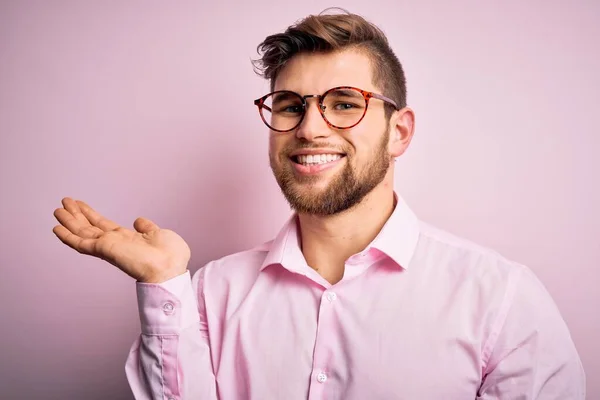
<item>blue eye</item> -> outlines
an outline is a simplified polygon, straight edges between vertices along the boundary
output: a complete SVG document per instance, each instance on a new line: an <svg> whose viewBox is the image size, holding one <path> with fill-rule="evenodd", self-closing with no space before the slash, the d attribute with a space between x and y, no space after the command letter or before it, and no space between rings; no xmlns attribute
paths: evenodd
<svg viewBox="0 0 600 400"><path fill-rule="evenodd" d="M300 105L291 105L293 106L289 106L283 109L282 112L295 113L301 113L303 107Z"/></svg>
<svg viewBox="0 0 600 400"><path fill-rule="evenodd" d="M342 102L335 104L332 109L335 111L341 112L348 111L357 111L365 108L358 105L350 103Z"/></svg>
<svg viewBox="0 0 600 400"><path fill-rule="evenodd" d="M281 115L296 116L303 113L304 109L302 104L289 102L281 102L277 104L273 104L273 113Z"/></svg>

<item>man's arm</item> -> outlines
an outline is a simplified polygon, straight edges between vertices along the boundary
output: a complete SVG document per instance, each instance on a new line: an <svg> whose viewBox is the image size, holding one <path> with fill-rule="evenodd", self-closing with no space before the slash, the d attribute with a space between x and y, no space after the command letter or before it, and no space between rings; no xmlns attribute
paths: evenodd
<svg viewBox="0 0 600 400"><path fill-rule="evenodd" d="M168 229L163 229L147 218L137 218L134 222L134 230L127 229L106 218L84 202L66 197L62 201L63 207L55 210L54 215L60 224L52 228L55 235L66 245L80 253L102 259L115 266L136 280L142 332L132 349L127 362L126 371L135 399L186 399L211 400L216 399L216 387L210 354L203 296L203 269L190 281L187 267L191 254L189 246L177 233Z"/></svg>
<svg viewBox="0 0 600 400"><path fill-rule="evenodd" d="M189 271L164 283L156 284L137 283L137 290L142 332L132 347L126 363L126 375L136 400L147 399L187 399L210 400L217 399L216 387L209 347L209 343L203 299L198 296L202 293L203 275L203 268L190 280Z"/></svg>
<svg viewBox="0 0 600 400"><path fill-rule="evenodd" d="M585 377L581 362L567 327L550 295L530 270L522 267L513 287L509 287L505 302L505 313L501 312L497 325L484 349L484 378L477 397L481 400L504 399L543 400L556 399L585 400Z"/></svg>

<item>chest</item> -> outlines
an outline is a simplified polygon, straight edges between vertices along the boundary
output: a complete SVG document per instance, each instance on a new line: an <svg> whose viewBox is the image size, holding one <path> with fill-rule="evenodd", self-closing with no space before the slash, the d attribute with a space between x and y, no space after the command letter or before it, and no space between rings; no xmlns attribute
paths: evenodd
<svg viewBox="0 0 600 400"><path fill-rule="evenodd" d="M482 329L464 307L455 308L441 297L427 299L426 293L404 285L393 275L382 281L369 276L360 286L340 285L326 290L307 281L294 284L258 281L238 303L223 311L224 319L220 321L209 321L209 326L219 326L210 332L211 346L217 379L222 389L237 395L243 393L247 398L336 399L392 398L398 399L474 398L481 378L480 354Z"/></svg>

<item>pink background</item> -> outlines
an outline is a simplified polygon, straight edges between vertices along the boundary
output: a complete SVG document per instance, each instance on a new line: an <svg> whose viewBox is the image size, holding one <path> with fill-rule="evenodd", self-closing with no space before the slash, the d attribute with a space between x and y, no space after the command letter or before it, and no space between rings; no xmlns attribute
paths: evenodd
<svg viewBox="0 0 600 400"><path fill-rule="evenodd" d="M268 91L268 84L254 75L250 63L258 43L267 35L281 30L297 19L331 5L315 0L290 3L258 0L245 3L163 2L3 1L0 5L0 267L1 340L0 391L5 399L130 399L124 373L125 356L139 329L133 281L113 267L98 260L82 256L62 245L52 234L53 212L65 195L83 199L126 227L140 214L180 233L191 244L193 271L208 261L266 240L275 234L289 212L267 165L267 133L251 101ZM598 2L517 1L501 2L366 1L344 1L344 7L369 18L384 29L407 71L410 104L417 113L417 132L411 148L398 164L397 188L422 219L487 246L531 267L548 287L568 323L587 372L589 399L600 398L599 328L600 192L598 188L600 31Z"/></svg>

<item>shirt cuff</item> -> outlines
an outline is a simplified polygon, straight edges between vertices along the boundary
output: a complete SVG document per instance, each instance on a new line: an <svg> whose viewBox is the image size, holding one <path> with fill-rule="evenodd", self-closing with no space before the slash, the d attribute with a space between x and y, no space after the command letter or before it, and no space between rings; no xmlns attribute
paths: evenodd
<svg viewBox="0 0 600 400"><path fill-rule="evenodd" d="M142 334L149 335L178 335L183 329L199 323L199 318L196 295L194 295L189 271L185 273L160 284L156 284L136 282L137 295Z"/></svg>

